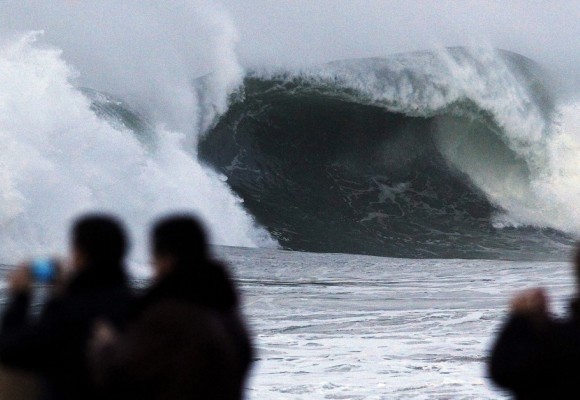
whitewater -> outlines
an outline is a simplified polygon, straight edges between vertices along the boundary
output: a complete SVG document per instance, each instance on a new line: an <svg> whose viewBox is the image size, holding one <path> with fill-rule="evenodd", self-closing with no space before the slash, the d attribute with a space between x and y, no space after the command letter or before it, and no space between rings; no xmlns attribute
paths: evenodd
<svg viewBox="0 0 580 400"><path fill-rule="evenodd" d="M229 264L242 292L244 311L255 336L258 358L246 393L250 399L407 399L497 399L507 397L486 379L485 364L488 348L505 315L507 300L518 290L538 284L548 286L557 313L563 314L574 287L568 259L580 231L580 162L580 103L573 98L561 99L554 92L547 72L536 62L518 54L489 48L445 48L295 68L262 67L244 70L235 56L235 31L217 10L202 8L201 30L213 37L199 53L176 47L185 67L161 68L155 59L127 59L127 70L120 73L124 52L133 56L130 46L110 50L114 63L89 72L92 54L64 50L38 31L0 37L0 260L2 281L9 265L35 256L66 254L68 228L74 216L94 210L115 212L125 220L135 242L130 260L136 283L148 278L146 231L158 215L177 210L195 213L206 223L217 256Z"/></svg>
<svg viewBox="0 0 580 400"><path fill-rule="evenodd" d="M255 247L273 242L240 206L241 200L232 193L219 175L200 165L196 158L196 148L187 148L185 134L155 126L155 137L145 143L120 121L113 124L101 118L93 111L90 100L81 89L73 86L74 70L63 61L59 49L35 45L39 33L31 33L4 43L0 51L0 140L2 147L0 154L0 180L2 201L0 207L0 251L4 262L15 262L24 257L66 250L66 232L72 218L84 212L95 210L111 211L123 216L132 229L144 230L155 216L171 210L194 211L209 224L214 243ZM139 256L143 262L144 253L141 245Z"/></svg>
<svg viewBox="0 0 580 400"><path fill-rule="evenodd" d="M573 272L569 263L474 260L445 260L399 259L339 254L301 253L263 249L221 248L215 252L231 265L244 295L244 310L257 340L257 359L247 393L249 399L506 399L509 395L495 387L487 377L486 362L492 342L506 316L508 300L518 291L538 284L545 287L552 303L553 313L562 316L566 314L568 301L574 292Z"/></svg>

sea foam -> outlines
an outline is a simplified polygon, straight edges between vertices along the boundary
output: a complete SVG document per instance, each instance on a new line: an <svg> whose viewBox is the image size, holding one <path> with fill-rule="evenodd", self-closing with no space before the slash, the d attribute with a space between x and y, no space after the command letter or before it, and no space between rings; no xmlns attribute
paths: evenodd
<svg viewBox="0 0 580 400"><path fill-rule="evenodd" d="M243 210L240 199L231 192L221 176L205 168L197 161L195 148L187 147L187 134L157 127L154 147L145 147L131 131L113 126L91 111L91 102L73 83L76 73L63 59L60 49L38 44L39 33L30 33L4 42L0 46L0 195L0 254L3 262L14 262L22 257L65 251L67 233L71 219L82 213L92 211L110 211L125 219L134 234L136 244L134 257L145 258L143 233L151 221L161 214L176 210L197 213L208 226L214 243L241 246L275 245L267 233L256 225L251 217Z"/></svg>

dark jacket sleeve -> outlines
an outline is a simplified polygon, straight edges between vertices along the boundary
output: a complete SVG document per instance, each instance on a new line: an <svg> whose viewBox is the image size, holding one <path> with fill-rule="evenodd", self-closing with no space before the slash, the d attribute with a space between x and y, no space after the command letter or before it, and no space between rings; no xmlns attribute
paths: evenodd
<svg viewBox="0 0 580 400"><path fill-rule="evenodd" d="M12 329L21 326L26 323L31 299L31 296L29 292L22 292L14 295L5 310L2 316L2 330L0 336L7 329Z"/></svg>
<svg viewBox="0 0 580 400"><path fill-rule="evenodd" d="M552 357L553 338L551 336L550 322L546 321L542 324L538 324L526 317L520 316L511 316L502 328L491 350L491 354L488 364L489 377L500 387L517 391L522 388L526 388L547 378L551 371L552 365L551 361Z"/></svg>
<svg viewBox="0 0 580 400"><path fill-rule="evenodd" d="M29 315L30 295L20 294L13 298L2 316L2 326L0 332L0 359L5 365L38 372L50 367L58 357L64 345L70 340L70 336L75 334L74 329L71 329L70 317L67 312L62 310L61 303L57 300L49 301L38 319L34 321Z"/></svg>

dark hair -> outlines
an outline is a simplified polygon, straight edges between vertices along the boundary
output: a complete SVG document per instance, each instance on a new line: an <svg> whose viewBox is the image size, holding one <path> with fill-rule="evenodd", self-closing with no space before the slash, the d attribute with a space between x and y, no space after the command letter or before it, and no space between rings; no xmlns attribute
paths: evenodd
<svg viewBox="0 0 580 400"><path fill-rule="evenodd" d="M128 247L128 241L122 223L113 216L105 214L90 214L78 218L74 223L72 231L72 243L74 247L82 252L90 265L97 264L120 264L126 254Z"/></svg>
<svg viewBox="0 0 580 400"><path fill-rule="evenodd" d="M193 216L186 214L172 214L159 219L153 226L151 232L152 250L155 256L168 256L172 258L172 270L150 290L142 303L141 310L163 298L174 298L192 303L197 305L225 311L230 310L237 305L238 299L237 293L234 285L225 266L210 257L207 238L201 222Z"/></svg>
<svg viewBox="0 0 580 400"><path fill-rule="evenodd" d="M195 217L185 214L174 214L161 219L154 225L152 232L152 243L154 255L170 255L175 258L176 264L187 264L198 261L206 261L208 258L208 244L205 232L201 224Z"/></svg>

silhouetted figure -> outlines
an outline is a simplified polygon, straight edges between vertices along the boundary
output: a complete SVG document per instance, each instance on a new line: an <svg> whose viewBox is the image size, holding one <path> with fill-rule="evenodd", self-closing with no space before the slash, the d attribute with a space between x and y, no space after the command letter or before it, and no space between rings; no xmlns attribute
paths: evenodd
<svg viewBox="0 0 580 400"><path fill-rule="evenodd" d="M11 301L3 313L0 334L0 359L4 365L38 373L43 382L42 399L73 400L97 398L89 373L86 349L96 320L103 319L119 327L127 317L131 300L131 293L125 273L123 261L127 247L127 240L121 224L111 216L95 214L81 217L74 223L71 236L71 270L68 278L56 283L40 314L35 316L30 314L32 278L29 264L21 265L9 278Z"/></svg>
<svg viewBox="0 0 580 400"><path fill-rule="evenodd" d="M574 258L574 262L577 290L575 297L570 304L570 315L565 319L556 319L549 313L549 303L543 289L539 288L527 290L513 298L508 319L499 334L492 348L488 367L490 376L494 383L508 390L518 399L557 399L578 398L580 393L580 246L578 244Z"/></svg>
<svg viewBox="0 0 580 400"><path fill-rule="evenodd" d="M161 220L154 227L151 237L154 269L154 283L137 304L132 321L124 333L118 334L103 325L97 330L94 345L96 378L108 389L108 398L121 399L157 399L161 400L196 399L236 400L242 398L244 385L252 359L252 346L238 308L238 297L233 283L224 266L210 259L205 233L197 220L187 215L174 215Z"/></svg>

